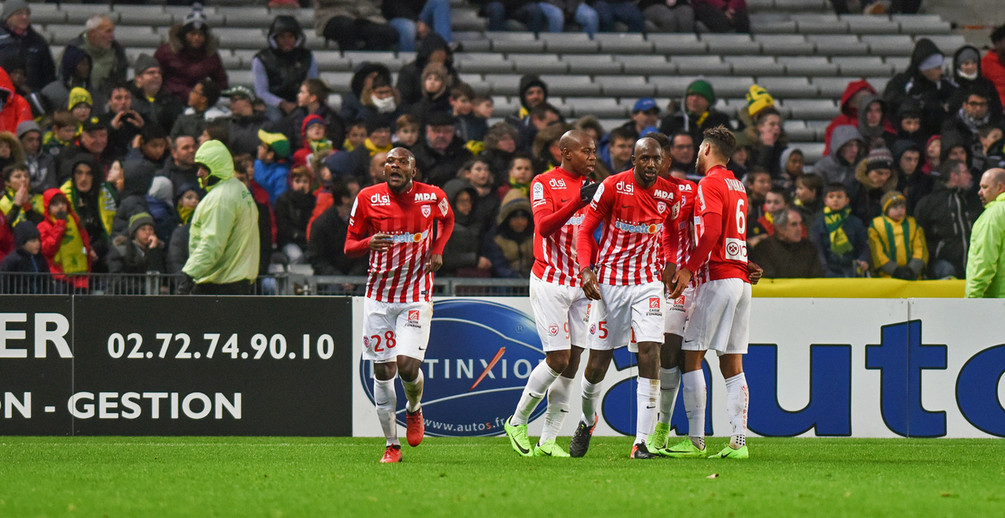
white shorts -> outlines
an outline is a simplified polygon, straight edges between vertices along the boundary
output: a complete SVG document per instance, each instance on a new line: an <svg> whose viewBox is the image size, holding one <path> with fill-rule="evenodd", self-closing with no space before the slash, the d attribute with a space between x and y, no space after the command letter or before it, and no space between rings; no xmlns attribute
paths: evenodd
<svg viewBox="0 0 1005 518"><path fill-rule="evenodd" d="M587 348L587 321L589 302L581 287L567 286L546 282L532 274L530 278L530 300L539 336L545 352L564 350L570 350L572 345Z"/></svg>
<svg viewBox="0 0 1005 518"><path fill-rule="evenodd" d="M428 344L432 314L432 302L391 303L378 301L370 298L364 298L364 311L363 334L362 340L364 346L363 359L379 363L394 362L399 355L411 357L422 361Z"/></svg>
<svg viewBox="0 0 1005 518"><path fill-rule="evenodd" d="M688 286L683 292L681 296L676 299L665 298L667 303L664 312L664 327L665 333L683 336L686 322L693 312L694 304L694 287Z"/></svg>
<svg viewBox="0 0 1005 518"><path fill-rule="evenodd" d="M629 344L633 339L639 342L653 342L662 343L664 339L663 327L664 285L660 282L629 286L616 286L599 284L602 300L591 301L589 320L590 339L589 344L591 349L612 350Z"/></svg>
<svg viewBox="0 0 1005 518"><path fill-rule="evenodd" d="M696 289L694 305L696 310L688 322L685 331L682 349L688 351L698 351L715 350L718 355L729 354L746 354L748 349L750 308L751 302L751 285L738 278L728 278L710 281L702 284Z"/></svg>

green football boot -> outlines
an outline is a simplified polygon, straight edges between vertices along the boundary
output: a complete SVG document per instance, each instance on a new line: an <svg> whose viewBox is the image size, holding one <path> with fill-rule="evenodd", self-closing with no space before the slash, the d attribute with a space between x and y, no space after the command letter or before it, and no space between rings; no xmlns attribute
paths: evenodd
<svg viewBox="0 0 1005 518"><path fill-rule="evenodd" d="M653 433L648 436L647 443L647 448L649 452L659 455L665 456L665 451L668 443L669 435L669 426L670 425L658 422Z"/></svg>
<svg viewBox="0 0 1005 518"><path fill-rule="evenodd" d="M719 452L710 456L709 458L738 459L745 459L749 458L749 454L747 446L745 445L738 449L735 449L728 445Z"/></svg>
<svg viewBox="0 0 1005 518"><path fill-rule="evenodd" d="M685 439L673 446L662 450L662 452L665 456L675 458L702 458L706 457L707 453L706 449L698 449L693 443L690 438L685 438Z"/></svg>
<svg viewBox="0 0 1005 518"><path fill-rule="evenodd" d="M504 422L504 429L506 434L509 438L512 446L515 451L522 456L532 456L533 454L527 432L527 425L511 425L512 415Z"/></svg>
<svg viewBox="0 0 1005 518"><path fill-rule="evenodd" d="M555 439L550 439L544 443L535 446L533 454L536 457L542 457L546 456L555 457L570 457L570 454L565 451L556 443Z"/></svg>

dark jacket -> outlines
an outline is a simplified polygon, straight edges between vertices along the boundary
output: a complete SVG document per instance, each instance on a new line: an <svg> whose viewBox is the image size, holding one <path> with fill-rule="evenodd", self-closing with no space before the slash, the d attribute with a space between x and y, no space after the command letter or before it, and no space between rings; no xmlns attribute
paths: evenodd
<svg viewBox="0 0 1005 518"><path fill-rule="evenodd" d="M159 124L167 134L171 132L176 119L184 112L184 107L178 99L162 88L155 96L153 101L149 101L141 90L134 83L130 83L129 88L133 95L132 108L143 117L145 124L154 123Z"/></svg>
<svg viewBox="0 0 1005 518"><path fill-rule="evenodd" d="M483 229L483 222L478 220L476 213L478 198L477 191L465 181L459 180L444 185L444 190L454 212L454 228L450 238L444 248L441 275L446 276L467 276L488 275L487 271L477 271L478 259L483 255L482 250L484 234ZM458 194L463 191L468 192L472 199L472 210L466 215L457 210L456 201Z"/></svg>
<svg viewBox="0 0 1005 518"><path fill-rule="evenodd" d="M924 77L918 66L927 58L935 54L942 54L941 50L930 40L926 38L918 40L912 53L910 64L907 71L896 74L888 83L884 91L883 96L889 106L900 106L905 98L911 97L920 101L923 107L922 116L922 125L929 134L935 134L939 132L940 125L946 114L945 105L954 91L953 83L945 76L937 82L933 82Z"/></svg>
<svg viewBox="0 0 1005 518"><path fill-rule="evenodd" d="M102 79L101 83L96 83L92 80L92 85L96 91L106 94L110 92L112 88L115 84L126 81L126 74L129 64L124 48L118 41L113 40L111 48L114 54L114 59L115 63L108 77ZM84 48L86 32L67 43L67 47L73 47Z"/></svg>
<svg viewBox="0 0 1005 518"><path fill-rule="evenodd" d="M447 76L446 83L449 85L458 83L458 73L453 65L453 53L446 41L438 33L430 32L422 41L416 53L416 59L402 68L399 72L396 87L401 96L402 105L410 105L419 101L422 97L423 87L421 79L423 71L431 54L438 49L445 49L447 56L444 65L447 70Z"/></svg>
<svg viewBox="0 0 1005 518"><path fill-rule="evenodd" d="M254 58L260 60L266 72L269 82L269 92L287 101L296 102L296 96L302 82L307 79L314 58L310 50L304 48L305 36L298 22L292 16L280 15L273 20L268 33L268 46L257 53ZM279 50L274 37L282 32L291 32L297 36L297 45L290 52L283 52Z"/></svg>
<svg viewBox="0 0 1005 518"><path fill-rule="evenodd" d="M361 119L364 106L361 101L362 92L368 75L375 73L385 79L387 84L391 84L391 73L387 67L383 64L364 61L355 67L353 76L350 82L350 91L343 94L341 106L341 110L339 114L343 121L350 122ZM341 142L337 143L333 142L337 147L341 148Z"/></svg>
<svg viewBox="0 0 1005 518"><path fill-rule="evenodd" d="M123 173L124 177L122 195L115 217L112 230L113 236L123 235L128 231L129 221L132 216L141 212L150 212L146 197L152 184L156 169L154 164L145 160L128 161L123 166Z"/></svg>
<svg viewBox="0 0 1005 518"><path fill-rule="evenodd" d="M965 273L965 264L969 248L972 226L983 210L982 204L973 190L948 187L942 182L936 182L933 192L919 201L913 214L919 226L923 229L930 256L929 265L933 264L935 260L944 260L952 264L956 271L957 277L963 277Z"/></svg>
<svg viewBox="0 0 1005 518"><path fill-rule="evenodd" d="M189 92L202 78L210 77L222 89L228 88L228 77L217 50L218 41L208 27L203 27L207 37L202 49L196 50L184 46L184 33L192 29L179 23L171 27L167 42L158 47L153 56L160 64L164 80L162 88L183 102L187 102Z"/></svg>
<svg viewBox="0 0 1005 518"><path fill-rule="evenodd" d="M867 231L863 223L856 217L850 214L846 219L842 227L853 247L851 251L840 255L832 251L830 233L826 227L824 216L822 214L813 221L809 231L809 237L816 246L820 261L824 268L826 277L857 277L855 261L864 261L868 263L871 259Z"/></svg>
<svg viewBox="0 0 1005 518"><path fill-rule="evenodd" d="M311 234L308 244L308 259L316 275L365 275L367 270L367 257L351 258L345 254L344 247L348 229L348 223L339 214L337 206L333 205L323 212L311 225ZM443 260L446 262L446 253Z"/></svg>
<svg viewBox="0 0 1005 518"><path fill-rule="evenodd" d="M20 36L10 31L4 20L0 22L0 63L8 56L17 55L24 57L26 68L26 81L30 89L37 91L57 78L54 61L49 47L45 39L29 25L24 35Z"/></svg>
<svg viewBox="0 0 1005 518"><path fill-rule="evenodd" d="M245 117L231 117L228 128L230 142L229 147L233 155L248 154L255 158L257 152L257 148L260 142L257 133L267 125L268 121L263 113L256 111L251 116Z"/></svg>
<svg viewBox="0 0 1005 518"><path fill-rule="evenodd" d="M492 263L494 276L505 278L528 278L534 263L534 237L533 218L529 200L517 191L510 191L505 204L501 208L497 221L497 226L490 230L486 238L486 256ZM527 227L521 232L515 232L509 225L509 220L519 213L523 213L529 220Z"/></svg>
<svg viewBox="0 0 1005 518"><path fill-rule="evenodd" d="M682 103L680 109L676 112L667 116L662 119L659 127L659 131L664 134L669 136L679 132L684 131L690 134L693 140L696 151L703 139L703 132L707 129L722 125L729 129L733 129L729 116L712 108L709 109L708 116L699 122L692 119L689 115L685 113L685 104ZM634 121L630 123L634 127Z"/></svg>
<svg viewBox="0 0 1005 518"><path fill-rule="evenodd" d="M168 248L165 260L166 272L171 273L180 273L188 258L188 251L190 224L177 227L174 231L169 242Z"/></svg>
<svg viewBox="0 0 1005 518"><path fill-rule="evenodd" d="M763 278L796 278L823 277L825 272L821 265L817 250L813 243L806 239L793 243L782 242L776 235L772 235L762 241L752 249L750 259L764 269Z"/></svg>
<svg viewBox="0 0 1005 518"><path fill-rule="evenodd" d="M32 255L21 247L31 239L40 239L40 234L35 225L27 221L23 221L14 228L14 238L16 249L4 258L0 264L0 272L18 273L23 275L0 275L0 293L11 294L37 294L50 292L50 281L49 266L42 252Z"/></svg>
<svg viewBox="0 0 1005 518"><path fill-rule="evenodd" d="M304 107L299 107L294 110L274 127L272 131L282 132L290 141L291 149L299 149L303 147L303 136L302 125L308 115L317 115L324 119L327 126L327 136L335 149L341 149L345 138L345 122L329 105L322 103L316 112L312 114ZM235 138L232 133L231 139Z"/></svg>
<svg viewBox="0 0 1005 518"><path fill-rule="evenodd" d="M953 81L957 87L956 92L950 97L947 107L947 112L952 115L959 110L971 91L980 91L988 96L988 106L990 114L1002 114L1003 109L1001 99L997 94L996 84L981 74L981 63L980 54L977 48L970 45L965 45L956 50L953 57ZM977 64L978 68L977 77L973 79L969 79L960 75L960 53L969 48L978 54Z"/></svg>
<svg viewBox="0 0 1005 518"><path fill-rule="evenodd" d="M459 170L472 156L471 152L465 147L465 143L459 138L455 136L443 153L434 150L423 140L416 144L412 150L415 157L416 166L421 173L422 182L442 186L448 181L456 177Z"/></svg>
<svg viewBox="0 0 1005 518"><path fill-rule="evenodd" d="M312 194L299 192L291 189L286 191L277 198L274 209L277 228L277 245L281 247L290 243L298 245L304 251L307 247L307 225L314 208L316 200Z"/></svg>

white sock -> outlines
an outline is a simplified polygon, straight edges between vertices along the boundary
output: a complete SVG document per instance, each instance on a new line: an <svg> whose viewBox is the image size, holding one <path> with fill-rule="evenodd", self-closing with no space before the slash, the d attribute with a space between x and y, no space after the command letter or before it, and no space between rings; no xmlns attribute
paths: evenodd
<svg viewBox="0 0 1005 518"><path fill-rule="evenodd" d="M660 368L659 374L660 380L659 422L665 424L669 425L671 419L681 380L681 373L679 367L674 367L670 369Z"/></svg>
<svg viewBox="0 0 1005 518"><path fill-rule="evenodd" d="M393 378L389 380L379 380L374 378L374 398L378 419L385 435L387 441L387 445L400 445L397 433L397 426L395 418L396 399L396 395Z"/></svg>
<svg viewBox="0 0 1005 518"><path fill-rule="evenodd" d="M559 376L551 386L548 392L548 401L545 422L540 439L540 445L557 437L566 417L569 412L569 401L572 390L573 379L562 376Z"/></svg>
<svg viewBox="0 0 1005 518"><path fill-rule="evenodd" d="M599 398L601 390L600 383L594 384L584 378L582 384L582 407L583 413L580 421L590 426L593 426L596 413L596 408Z"/></svg>
<svg viewBox="0 0 1005 518"><path fill-rule="evenodd" d="M409 382L402 379L402 383L407 400L406 411L411 412L417 412L421 407L421 398L423 393L424 381L424 376L422 370L419 368L417 377L413 380Z"/></svg>
<svg viewBox="0 0 1005 518"><path fill-rule="evenodd" d="M548 366L546 362L540 362L532 371L525 386L511 420L511 424L516 425L526 425L530 415L543 398L548 389L559 375Z"/></svg>
<svg viewBox="0 0 1005 518"><path fill-rule="evenodd" d="M733 428L730 445L735 449L739 449L745 445L745 441L747 417L749 397L748 388L745 378L745 374L742 372L737 375L725 380L727 395L727 399L726 410Z"/></svg>
<svg viewBox="0 0 1005 518"><path fill-rule="evenodd" d="M657 409L657 399L660 393L660 381L657 379L651 379L639 377L637 388L637 430L635 444L646 441L655 424Z"/></svg>
<svg viewBox="0 0 1005 518"><path fill-rule="evenodd" d="M689 435L695 445L700 448L704 447L705 412L706 404L706 384L704 379L703 370L698 370L687 372L682 375L683 385L683 398L689 424Z"/></svg>

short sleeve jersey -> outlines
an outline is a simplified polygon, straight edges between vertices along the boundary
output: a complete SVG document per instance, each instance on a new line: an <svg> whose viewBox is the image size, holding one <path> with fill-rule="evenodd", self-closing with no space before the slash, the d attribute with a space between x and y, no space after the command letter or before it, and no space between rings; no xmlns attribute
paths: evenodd
<svg viewBox="0 0 1005 518"><path fill-rule="evenodd" d="M748 206L745 186L730 171L721 166L714 166L698 184L695 214L699 226L698 235L704 232L704 219L707 214L716 213L721 215L722 230L717 242L713 246L709 258L695 275L701 282L729 278L739 278L747 282L746 218Z"/></svg>
<svg viewBox="0 0 1005 518"><path fill-rule="evenodd" d="M390 234L393 244L385 251L370 251L366 296L379 301L404 303L430 300L433 284L433 276L426 266L432 248L434 221L446 219L451 210L445 193L438 187L413 181L412 189L399 195L392 192L385 182L367 187L358 193L350 214L349 230L360 236L371 236L379 233Z"/></svg>
<svg viewBox="0 0 1005 518"><path fill-rule="evenodd" d="M576 235L586 210L585 206L573 214L560 229L546 238L540 234L540 220L556 211L569 203L580 203L580 188L586 180L582 177L569 172L558 166L550 171L535 177L531 184L531 201L535 226L534 261L533 274L546 282L570 286L581 286L581 280L579 276L576 255Z"/></svg>
<svg viewBox="0 0 1005 518"><path fill-rule="evenodd" d="M599 187L589 207L604 222L600 236L597 275L599 282L610 285L635 285L661 281L662 255L662 233L665 225L673 223L673 210L679 196L677 187L664 178L658 178L652 187L645 189L636 183L633 169L607 177Z"/></svg>
<svg viewBox="0 0 1005 518"><path fill-rule="evenodd" d="M676 232L678 236L678 245L675 257L669 259L679 266L685 264L689 259L697 242L694 212L695 201L697 194L697 184L689 180L672 177L666 179L677 186L679 197L676 210L680 213L675 214L675 225L670 228L665 229L665 232Z"/></svg>

